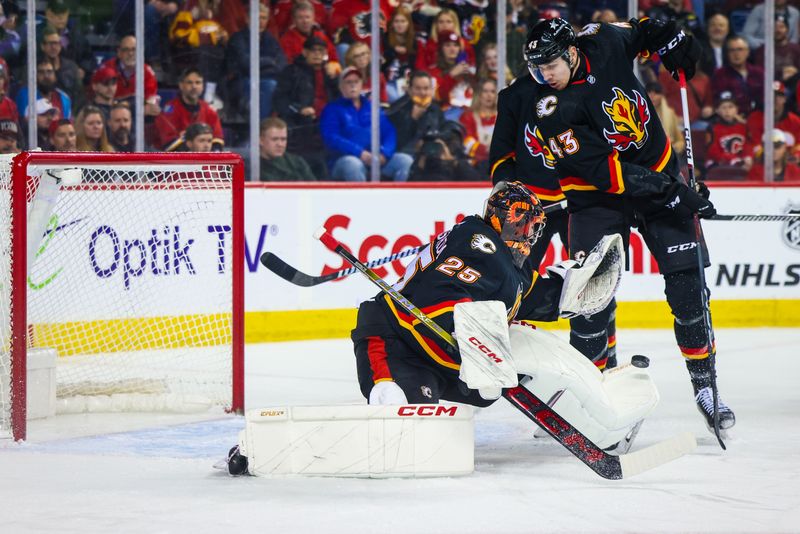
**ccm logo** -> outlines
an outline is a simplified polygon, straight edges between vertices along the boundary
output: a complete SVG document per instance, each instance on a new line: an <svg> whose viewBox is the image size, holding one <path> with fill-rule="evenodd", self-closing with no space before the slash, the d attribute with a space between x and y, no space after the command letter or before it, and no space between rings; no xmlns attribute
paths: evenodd
<svg viewBox="0 0 800 534"><path fill-rule="evenodd" d="M693 249L697 247L697 242L692 242L688 243L685 243L677 245L667 247L667 253L669 254L674 253L680 251L684 251Z"/></svg>
<svg viewBox="0 0 800 534"><path fill-rule="evenodd" d="M457 406L427 405L421 405L417 406L402 406L398 409L397 416L412 416L416 415L421 416L448 416L452 417L456 415L457 410Z"/></svg>
<svg viewBox="0 0 800 534"><path fill-rule="evenodd" d="M496 363L502 363L503 360L477 339L474 337L469 338L469 342L479 349L480 351L484 353Z"/></svg>

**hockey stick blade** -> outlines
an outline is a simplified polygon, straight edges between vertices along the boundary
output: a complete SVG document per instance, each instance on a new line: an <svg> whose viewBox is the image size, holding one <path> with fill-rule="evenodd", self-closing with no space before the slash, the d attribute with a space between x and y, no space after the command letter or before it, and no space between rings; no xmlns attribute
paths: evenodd
<svg viewBox="0 0 800 534"><path fill-rule="evenodd" d="M749 214L727 215L717 214L705 220L716 221L754 222L773 222L796 221L800 220L800 213L793 214L782 214L760 215Z"/></svg>
<svg viewBox="0 0 800 534"><path fill-rule="evenodd" d="M688 431L682 433L650 446L631 453L624 454L619 456L622 478L628 478L664 464L680 457L694 450L697 445L694 435Z"/></svg>

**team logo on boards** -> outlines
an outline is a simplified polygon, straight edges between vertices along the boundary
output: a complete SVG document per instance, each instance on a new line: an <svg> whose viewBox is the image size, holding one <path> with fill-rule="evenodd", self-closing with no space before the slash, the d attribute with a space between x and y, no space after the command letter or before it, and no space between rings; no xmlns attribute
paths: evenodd
<svg viewBox="0 0 800 534"><path fill-rule="evenodd" d="M535 157L540 157L544 166L550 169L555 169L555 158L551 150L544 141L543 137L537 125L531 129L530 124L526 124L525 131L525 144L530 154Z"/></svg>
<svg viewBox="0 0 800 534"><path fill-rule="evenodd" d="M791 248L796 250L800 250L800 219L795 219L795 220L784 222L782 229L782 238L785 244ZM791 204L785 209L785 213L790 214L800 214L800 205Z"/></svg>
<svg viewBox="0 0 800 534"><path fill-rule="evenodd" d="M611 121L614 130L604 130L604 135L608 142L620 151L624 151L633 146L640 150L644 145L648 136L646 126L650 119L650 112L643 96L638 91L633 90L633 99L617 87L613 87L614 97L609 103L602 102L603 111Z"/></svg>
<svg viewBox="0 0 800 534"><path fill-rule="evenodd" d="M489 237L483 234L473 234L471 241L471 248L488 254L492 254L496 252L496 247Z"/></svg>

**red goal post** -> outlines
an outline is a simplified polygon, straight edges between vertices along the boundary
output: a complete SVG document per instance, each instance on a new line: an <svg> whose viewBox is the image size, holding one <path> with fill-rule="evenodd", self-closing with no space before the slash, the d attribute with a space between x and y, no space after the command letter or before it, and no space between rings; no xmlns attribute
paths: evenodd
<svg viewBox="0 0 800 534"><path fill-rule="evenodd" d="M244 409L244 165L240 155L229 153L64 153L24 152L0 163L2 246L2 352L0 356L0 432L17 440L26 439L27 359L34 350L54 351L60 408L73 412L90 411L100 396L111 411L185 411L187 406L221 405L238 413Z"/></svg>

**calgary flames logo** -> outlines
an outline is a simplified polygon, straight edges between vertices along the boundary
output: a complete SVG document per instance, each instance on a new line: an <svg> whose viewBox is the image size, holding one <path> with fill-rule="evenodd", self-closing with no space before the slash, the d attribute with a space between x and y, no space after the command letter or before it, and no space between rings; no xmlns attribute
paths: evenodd
<svg viewBox="0 0 800 534"><path fill-rule="evenodd" d="M647 139L647 133L646 126L650 119L650 113L646 101L640 93L634 90L634 100L630 99L621 89L614 86L613 90L615 95L610 103L602 102L603 110L611 121L614 127L612 131L604 130L605 139L618 150L623 151L634 145L638 149L642 148Z"/></svg>
<svg viewBox="0 0 800 534"><path fill-rule="evenodd" d="M535 157L538 156L542 158L542 161L546 168L555 169L555 158L552 152L545 142L537 126L534 126L533 130L531 130L530 125L526 123L525 134L525 144L530 154Z"/></svg>

